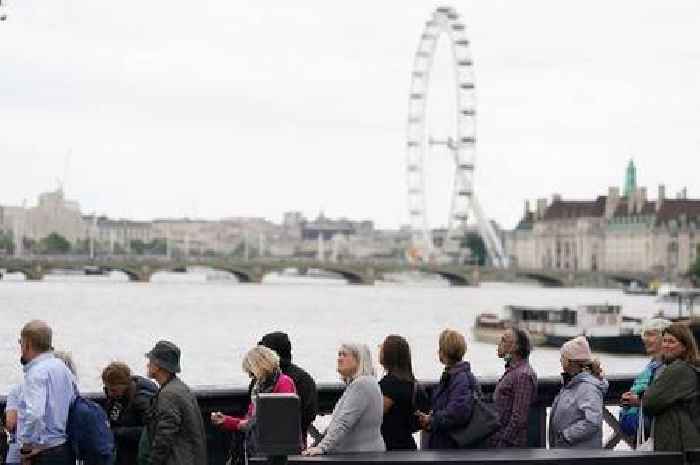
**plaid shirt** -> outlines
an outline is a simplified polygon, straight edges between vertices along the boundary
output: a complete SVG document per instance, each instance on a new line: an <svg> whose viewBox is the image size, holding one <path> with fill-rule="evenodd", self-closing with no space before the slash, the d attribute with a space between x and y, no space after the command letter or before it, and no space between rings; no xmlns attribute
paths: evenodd
<svg viewBox="0 0 700 465"><path fill-rule="evenodd" d="M527 432L529 408L535 399L536 395L537 377L527 360L521 360L513 365L508 367L496 386L493 397L496 408L500 415L500 427L491 437L489 441L492 447L527 447Z"/></svg>

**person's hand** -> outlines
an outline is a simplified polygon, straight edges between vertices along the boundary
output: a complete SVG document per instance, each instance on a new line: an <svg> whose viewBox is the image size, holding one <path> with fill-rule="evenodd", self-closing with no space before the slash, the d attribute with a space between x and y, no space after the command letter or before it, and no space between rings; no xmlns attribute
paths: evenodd
<svg viewBox="0 0 700 465"><path fill-rule="evenodd" d="M20 450L22 465L31 465L35 456L39 454L42 450L42 447L32 446L30 447L22 447Z"/></svg>
<svg viewBox="0 0 700 465"><path fill-rule="evenodd" d="M210 417L211 421L215 426L219 426L223 424L224 420L224 415L220 412L212 412Z"/></svg>
<svg viewBox="0 0 700 465"><path fill-rule="evenodd" d="M622 394L621 399L623 405L634 406L639 406L640 404L640 399L638 395L631 391L629 391Z"/></svg>
<svg viewBox="0 0 700 465"><path fill-rule="evenodd" d="M431 415L426 414L420 411L416 411L414 414L416 415L418 419L418 423L421 430L428 431L430 428L431 419Z"/></svg>
<svg viewBox="0 0 700 465"><path fill-rule="evenodd" d="M302 455L305 456L315 456L322 455L323 451L318 447L310 447L302 451Z"/></svg>
<svg viewBox="0 0 700 465"><path fill-rule="evenodd" d="M238 424L238 429L241 431L246 431L248 427L249 421L247 420L240 420Z"/></svg>

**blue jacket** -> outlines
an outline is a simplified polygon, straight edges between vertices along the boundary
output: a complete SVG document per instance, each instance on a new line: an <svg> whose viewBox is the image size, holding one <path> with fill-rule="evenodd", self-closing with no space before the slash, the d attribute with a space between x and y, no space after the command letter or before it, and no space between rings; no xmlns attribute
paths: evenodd
<svg viewBox="0 0 700 465"><path fill-rule="evenodd" d="M450 449L457 448L457 443L449 436L449 431L467 424L471 416L474 400L474 391L477 385L476 380L471 372L469 362L462 361L445 370L438 385L433 394L431 403L432 411L430 437L428 443L429 449Z"/></svg>

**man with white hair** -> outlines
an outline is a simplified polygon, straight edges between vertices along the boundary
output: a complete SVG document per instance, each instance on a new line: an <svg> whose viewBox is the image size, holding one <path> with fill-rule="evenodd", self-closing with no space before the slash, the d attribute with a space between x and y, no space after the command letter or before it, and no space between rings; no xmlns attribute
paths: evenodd
<svg viewBox="0 0 700 465"><path fill-rule="evenodd" d="M636 377L630 390L621 395L620 424L622 431L631 436L636 437L639 420L639 413L640 399L655 377L660 374L660 369L663 365L661 358L662 336L663 330L671 325L670 321L662 318L646 319L642 325L641 336L647 355L652 358L642 372ZM650 431L650 418L645 415L645 431Z"/></svg>

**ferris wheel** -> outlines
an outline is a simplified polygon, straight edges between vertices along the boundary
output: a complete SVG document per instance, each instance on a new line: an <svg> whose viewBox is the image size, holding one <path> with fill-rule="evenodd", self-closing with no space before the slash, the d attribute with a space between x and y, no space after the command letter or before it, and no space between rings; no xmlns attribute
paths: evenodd
<svg viewBox="0 0 700 465"><path fill-rule="evenodd" d="M470 213L474 216L491 264L498 267L504 267L508 265L501 241L481 208L474 191L475 150L476 146L476 104L473 65L464 25L452 7L439 7L434 12L431 19L427 21L415 55L409 98L407 130L407 173L408 201L414 259L425 261L431 261L459 251L459 242L464 238ZM436 140L429 136L426 121L426 112L430 75L437 45L441 36L446 36L450 46L456 86L456 132L445 140ZM444 145L453 153L455 166L447 235L440 250L434 246L431 232L429 228L427 214L425 165L427 156L432 145Z"/></svg>

